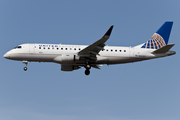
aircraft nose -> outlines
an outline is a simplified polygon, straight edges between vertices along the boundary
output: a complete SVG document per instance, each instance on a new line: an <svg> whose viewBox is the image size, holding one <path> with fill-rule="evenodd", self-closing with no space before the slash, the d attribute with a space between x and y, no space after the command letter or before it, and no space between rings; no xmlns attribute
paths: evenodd
<svg viewBox="0 0 180 120"><path fill-rule="evenodd" d="M11 56L7 53L5 53L3 57L7 59Z"/></svg>

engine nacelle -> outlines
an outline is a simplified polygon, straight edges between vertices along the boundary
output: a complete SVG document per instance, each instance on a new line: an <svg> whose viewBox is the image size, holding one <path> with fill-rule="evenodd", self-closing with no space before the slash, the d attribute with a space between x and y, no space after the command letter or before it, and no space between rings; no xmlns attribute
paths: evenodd
<svg viewBox="0 0 180 120"><path fill-rule="evenodd" d="M63 54L61 59L63 63L64 60L64 62L73 61L79 60L79 56L71 54Z"/></svg>
<svg viewBox="0 0 180 120"><path fill-rule="evenodd" d="M66 64L74 62L78 60L79 60L79 56L78 55L70 54L63 54L60 56L56 56L58 57L54 58L54 61L60 63L66 63L64 64L68 63Z"/></svg>
<svg viewBox="0 0 180 120"><path fill-rule="evenodd" d="M61 71L71 71L79 69L81 67L72 65L67 65L61 64Z"/></svg>

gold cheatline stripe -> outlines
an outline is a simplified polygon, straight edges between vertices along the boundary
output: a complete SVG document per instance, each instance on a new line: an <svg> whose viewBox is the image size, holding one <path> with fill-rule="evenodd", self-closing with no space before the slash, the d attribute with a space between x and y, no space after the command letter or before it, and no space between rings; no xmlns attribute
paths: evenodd
<svg viewBox="0 0 180 120"><path fill-rule="evenodd" d="M22 54L35 55L35 54L38 55L63 55L61 54L50 54L38 53L8 53L11 54Z"/></svg>
<svg viewBox="0 0 180 120"><path fill-rule="evenodd" d="M101 56L103 55L99 56L100 57L110 57L123 58L128 58L130 57L118 56ZM33 53L34 54L43 55L63 55L61 54L45 54L39 53L41 54L37 53ZM10 53L13 54L32 54L32 53Z"/></svg>

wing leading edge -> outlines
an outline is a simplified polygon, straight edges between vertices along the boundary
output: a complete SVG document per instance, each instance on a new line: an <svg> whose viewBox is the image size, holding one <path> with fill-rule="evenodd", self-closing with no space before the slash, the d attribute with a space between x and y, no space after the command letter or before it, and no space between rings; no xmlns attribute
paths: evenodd
<svg viewBox="0 0 180 120"><path fill-rule="evenodd" d="M107 31L101 39L100 39L94 43L85 48L78 53L79 56L81 57L85 57L90 59L94 59L95 60L96 59L96 55L99 55L99 52L104 49L105 43L109 38L111 34L113 28L113 24Z"/></svg>

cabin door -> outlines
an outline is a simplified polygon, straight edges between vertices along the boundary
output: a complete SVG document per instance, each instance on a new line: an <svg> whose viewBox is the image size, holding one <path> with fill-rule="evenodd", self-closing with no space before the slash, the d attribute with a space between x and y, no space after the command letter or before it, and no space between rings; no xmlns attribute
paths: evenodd
<svg viewBox="0 0 180 120"><path fill-rule="evenodd" d="M35 50L35 45L33 44L29 44L29 53L32 53L33 54Z"/></svg>
<svg viewBox="0 0 180 120"><path fill-rule="evenodd" d="M133 47L129 47L129 57L133 57L134 53L134 51Z"/></svg>

